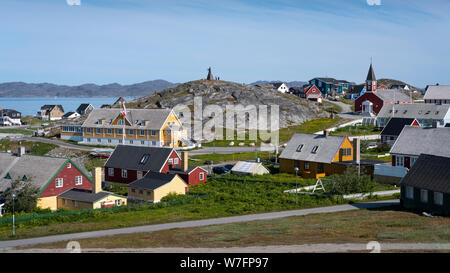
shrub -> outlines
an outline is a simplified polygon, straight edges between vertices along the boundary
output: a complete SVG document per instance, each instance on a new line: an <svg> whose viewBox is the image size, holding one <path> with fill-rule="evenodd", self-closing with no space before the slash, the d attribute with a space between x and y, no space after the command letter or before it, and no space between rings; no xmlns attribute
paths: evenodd
<svg viewBox="0 0 450 273"><path fill-rule="evenodd" d="M327 192L333 194L339 195L355 193L368 193L373 192L376 185L376 183L372 181L370 176L362 174L359 175L357 168L347 168L344 174L340 175L334 175L330 177L330 180L325 180L324 186Z"/></svg>

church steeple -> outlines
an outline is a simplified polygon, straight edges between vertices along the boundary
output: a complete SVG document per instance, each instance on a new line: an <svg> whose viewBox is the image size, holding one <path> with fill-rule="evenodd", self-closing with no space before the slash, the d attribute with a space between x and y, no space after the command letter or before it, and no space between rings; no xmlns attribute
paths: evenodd
<svg viewBox="0 0 450 273"><path fill-rule="evenodd" d="M373 68L371 62L369 69L366 80L366 91L368 91L375 92L377 88L377 82Z"/></svg>

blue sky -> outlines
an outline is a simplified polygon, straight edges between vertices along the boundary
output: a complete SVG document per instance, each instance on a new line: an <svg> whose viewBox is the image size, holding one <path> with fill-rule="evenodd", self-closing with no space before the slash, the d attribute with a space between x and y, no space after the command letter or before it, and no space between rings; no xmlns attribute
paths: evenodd
<svg viewBox="0 0 450 273"><path fill-rule="evenodd" d="M123 84L135 83L155 79L163 79L174 82L183 82L206 77L206 69L212 65L213 72L225 80L248 83L258 80L308 80L314 77L326 76L358 82L364 81L372 57L377 78L387 77L403 80L419 87L434 83L450 84L450 34L450 1L446 0L381 0L381 5L370 5L366 2L379 0L314 0L309 1L279 0L222 0L183 0L148 1L142 0L81 0L81 5L68 5L65 0L1 0L0 7L0 82L20 81L29 82L46 82L74 85L90 82L100 84L116 82Z"/></svg>

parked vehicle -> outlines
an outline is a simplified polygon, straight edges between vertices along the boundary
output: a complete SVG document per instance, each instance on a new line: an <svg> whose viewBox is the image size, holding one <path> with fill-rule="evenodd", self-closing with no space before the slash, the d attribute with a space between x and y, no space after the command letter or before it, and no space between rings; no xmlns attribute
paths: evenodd
<svg viewBox="0 0 450 273"><path fill-rule="evenodd" d="M213 173L218 174L224 174L229 173L231 169L228 169L223 166L218 166L213 168Z"/></svg>

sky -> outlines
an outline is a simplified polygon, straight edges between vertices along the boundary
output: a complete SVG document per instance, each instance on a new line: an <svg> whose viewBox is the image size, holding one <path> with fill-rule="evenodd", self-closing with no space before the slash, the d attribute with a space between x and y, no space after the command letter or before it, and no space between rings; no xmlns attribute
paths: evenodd
<svg viewBox="0 0 450 273"><path fill-rule="evenodd" d="M376 78L392 78L407 82L417 87L424 87L429 84L450 84L450 0L312 0L308 1L292 0L166 0L162 1L132 0L0 0L0 82L19 81L33 83L49 82L58 84L77 85L85 83L107 84L111 83L130 84L157 79L180 83L207 77L207 67L212 67L213 74L224 80L245 83L250 83L258 80L307 81L315 77L332 77L360 83L364 82L372 58Z"/></svg>

